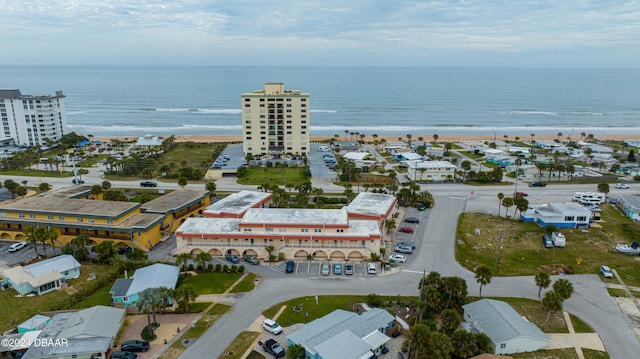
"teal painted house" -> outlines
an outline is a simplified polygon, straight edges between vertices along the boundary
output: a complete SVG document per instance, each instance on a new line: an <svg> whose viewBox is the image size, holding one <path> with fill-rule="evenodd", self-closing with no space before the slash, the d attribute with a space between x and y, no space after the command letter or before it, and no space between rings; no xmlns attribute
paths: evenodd
<svg viewBox="0 0 640 359"><path fill-rule="evenodd" d="M61 255L56 257L51 258L25 266L17 266L3 271L3 274L8 284L22 295L39 294L44 294L60 288L64 282L70 279L79 277L80 273L80 264L72 255Z"/></svg>
<svg viewBox="0 0 640 359"><path fill-rule="evenodd" d="M130 306L135 304L139 297L139 293L149 288L156 288L165 287L171 289L175 289L180 273L180 269L176 266L158 263L138 269L131 278L123 278L117 279L110 291L112 297L112 301L115 305L122 306Z"/></svg>

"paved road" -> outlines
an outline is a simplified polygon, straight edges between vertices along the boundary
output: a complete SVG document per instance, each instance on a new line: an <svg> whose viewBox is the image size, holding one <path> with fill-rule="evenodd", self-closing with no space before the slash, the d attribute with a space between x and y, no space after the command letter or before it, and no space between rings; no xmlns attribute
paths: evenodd
<svg viewBox="0 0 640 359"><path fill-rule="evenodd" d="M478 287L472 273L461 267L454 259L454 245L457 217L464 210L466 199L459 199L446 196L436 196L437 207L431 212L426 224L425 234L416 257L402 272L385 277L369 278L356 280L331 277L327 278L265 278L256 290L251 293L239 294L231 311L220 319L192 346L184 353L183 358L218 357L241 331L246 330L264 309L291 298L324 294L368 294L373 292L385 295L417 295L419 278L424 271L437 271L444 275L456 275L466 279L470 293L477 293ZM634 333L632 321L623 314L608 294L602 281L595 275L576 275L565 277L573 283L575 291L572 297L565 303L565 309L581 318L600 334L611 358L635 358L640 350L640 343ZM537 289L533 277L498 277L482 289L485 296L501 296L520 297L537 299Z"/></svg>

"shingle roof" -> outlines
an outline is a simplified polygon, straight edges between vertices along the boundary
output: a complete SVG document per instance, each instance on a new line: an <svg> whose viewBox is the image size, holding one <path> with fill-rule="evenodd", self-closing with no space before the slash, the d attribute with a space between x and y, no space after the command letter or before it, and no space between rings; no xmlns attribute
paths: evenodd
<svg viewBox="0 0 640 359"><path fill-rule="evenodd" d="M67 271L77 268L81 266L79 262L71 255L60 255L49 259L25 266L24 269L35 277L41 276L50 272L57 272L61 273Z"/></svg>
<svg viewBox="0 0 640 359"><path fill-rule="evenodd" d="M549 337L541 331L538 327L524 319L506 302L489 299L484 299L464 305L465 319L469 319L478 324L476 327L489 336L494 343L501 343L519 337L524 337L542 340L549 340Z"/></svg>
<svg viewBox="0 0 640 359"><path fill-rule="evenodd" d="M121 322L124 315L124 309L104 306L96 306L73 313L69 319L63 329L58 335L58 338L65 338L69 339L74 338L101 337L111 338L115 336L120 328Z"/></svg>
<svg viewBox="0 0 640 359"><path fill-rule="evenodd" d="M125 297L133 281L133 278L118 278L116 280L109 293L110 293L112 297Z"/></svg>

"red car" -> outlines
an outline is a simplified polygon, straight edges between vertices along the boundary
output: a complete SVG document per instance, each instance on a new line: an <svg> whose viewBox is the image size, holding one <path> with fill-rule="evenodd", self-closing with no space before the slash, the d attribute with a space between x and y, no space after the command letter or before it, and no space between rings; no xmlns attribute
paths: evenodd
<svg viewBox="0 0 640 359"><path fill-rule="evenodd" d="M528 195L527 193L523 192L514 192L514 197L516 196L527 197Z"/></svg>
<svg viewBox="0 0 640 359"><path fill-rule="evenodd" d="M399 232L408 233L414 233L414 232L413 228L409 227L400 227L399 230Z"/></svg>

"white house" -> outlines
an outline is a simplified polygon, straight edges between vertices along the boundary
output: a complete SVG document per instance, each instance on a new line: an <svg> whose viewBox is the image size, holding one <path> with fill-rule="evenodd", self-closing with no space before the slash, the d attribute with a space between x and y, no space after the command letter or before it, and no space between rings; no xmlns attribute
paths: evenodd
<svg viewBox="0 0 640 359"><path fill-rule="evenodd" d="M171 265L157 263L152 265L140 268L135 272L132 278L120 278L116 280L110 291L113 302L119 305L126 306L134 305L139 297L139 293L149 288L156 288L165 287L169 289L175 289L179 277L180 271L178 267Z"/></svg>
<svg viewBox="0 0 640 359"><path fill-rule="evenodd" d="M494 350L494 354L508 354L526 352L530 352L546 348L550 338L532 323L526 320L519 314L506 302L489 299L483 299L478 301L463 305L464 312L463 317L465 321L462 325L465 330L472 332L480 332L486 334L491 340Z"/></svg>
<svg viewBox="0 0 640 359"><path fill-rule="evenodd" d="M591 220L591 211L575 203L550 203L541 205L530 205L524 213L521 213L521 219L526 222L532 222L544 227L551 224L557 228L588 228Z"/></svg>
<svg viewBox="0 0 640 359"><path fill-rule="evenodd" d="M144 148L148 149L153 147L157 147L162 145L163 140L157 136L154 136L150 134L146 135L138 138L134 146L140 148Z"/></svg>
<svg viewBox="0 0 640 359"><path fill-rule="evenodd" d="M17 266L3 271L3 274L9 284L22 295L26 295L30 293L43 294L61 288L63 282L69 279L76 278L80 275L80 264L72 255L61 255L55 257L25 266Z"/></svg>
<svg viewBox="0 0 640 359"><path fill-rule="evenodd" d="M405 161L404 164L408 169L407 176L411 181L433 181L435 182L440 181L453 180L455 177L456 166L447 161Z"/></svg>

